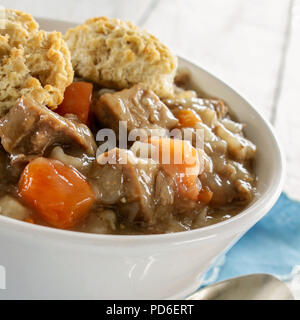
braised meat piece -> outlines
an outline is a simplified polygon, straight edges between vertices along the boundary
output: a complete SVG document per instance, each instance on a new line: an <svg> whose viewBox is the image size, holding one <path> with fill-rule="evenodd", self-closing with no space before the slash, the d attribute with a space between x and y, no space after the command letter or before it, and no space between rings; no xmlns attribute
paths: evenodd
<svg viewBox="0 0 300 320"><path fill-rule="evenodd" d="M19 171L10 165L10 159L9 154L5 151L1 145L0 146L0 195L1 195L14 190L14 184L17 183L19 175Z"/></svg>
<svg viewBox="0 0 300 320"><path fill-rule="evenodd" d="M9 163L9 157L7 153L5 151L1 145L0 148L0 184L4 184L7 180L8 176L9 177L11 176L7 174Z"/></svg>
<svg viewBox="0 0 300 320"><path fill-rule="evenodd" d="M49 146L60 144L65 145L75 146L89 155L95 155L96 149L96 145L93 136L88 127L75 121L69 120L57 114L46 107L30 99L24 97L19 99L16 105L10 109L9 113L0 120L0 132L1 142L5 150L12 155L12 158L31 158L43 155Z"/></svg>
<svg viewBox="0 0 300 320"><path fill-rule="evenodd" d="M148 225L154 224L158 219L162 219L171 213L171 209L174 199L173 189L170 185L166 186L164 184L172 184L171 180L165 177L165 173L160 170L160 165L156 162L150 159L144 159L138 158L129 150L115 148L99 156L91 171L90 177L95 189L96 201L105 207L110 207L117 208L120 213L132 222L142 222Z"/></svg>
<svg viewBox="0 0 300 320"><path fill-rule="evenodd" d="M134 129L148 129L159 128L170 129L176 126L178 121L167 107L158 97L155 93L150 90L144 88L140 83L130 88L114 93L107 93L101 96L97 102L94 110L98 120L102 126L113 129L117 134L119 131L119 121L127 121L127 130L130 131Z"/></svg>

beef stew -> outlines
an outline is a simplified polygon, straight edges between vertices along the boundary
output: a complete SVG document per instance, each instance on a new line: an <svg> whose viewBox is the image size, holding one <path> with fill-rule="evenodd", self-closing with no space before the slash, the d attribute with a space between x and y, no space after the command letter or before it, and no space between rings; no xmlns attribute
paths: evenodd
<svg viewBox="0 0 300 320"><path fill-rule="evenodd" d="M254 160L256 148L243 134L244 125L235 121L230 117L227 106L222 101L195 97L182 98L177 96L162 100L140 84L130 89L118 91L104 91L96 86L91 100L89 121L88 125L80 123L76 115L67 114L63 116L25 97L20 98L15 106L0 120L0 134L2 146L1 157L1 174L3 178L1 183L0 214L33 223L77 231L110 234L153 234L183 231L199 228L225 220L241 212L252 200L256 192L255 185L257 180L254 171ZM162 135L152 136L148 133L135 142L128 141L127 149L121 148L117 139L115 148L99 153L102 143L96 142L97 132L103 128L110 128L118 135L118 121L126 121L127 116L129 124L126 130L163 128ZM203 133L203 143L200 149L195 145L195 139L180 139L167 134L171 128L181 131L187 129L194 134L197 129ZM41 181L35 185L36 190L30 193L30 200L26 194L35 184L31 180L38 176ZM48 159L55 170L47 170L40 159ZM85 182L89 191L83 186L76 188L76 180L74 176ZM75 208L80 206L79 202L88 204L80 214ZM162 159L166 149L170 159L169 163L164 163ZM37 192L38 188L54 188L56 182L57 190ZM172 159L182 151L178 164ZM38 173L30 172L34 162ZM55 202L60 200L70 202L59 205ZM60 175L61 181L50 175ZM55 191L61 192L61 196L55 197ZM44 201L47 205L35 205ZM57 216L48 220L50 214ZM55 208L53 212L48 207ZM64 223L57 223L61 219Z"/></svg>
<svg viewBox="0 0 300 320"><path fill-rule="evenodd" d="M80 56L77 40L82 36L84 41L89 40L84 35L86 28L75 29L66 37L71 51L76 78L68 87L59 88L64 91L64 99L59 106L45 106L34 100L33 95L25 94L7 108L0 121L0 214L29 223L76 231L106 234L124 234L128 235L169 233L196 229L226 220L244 210L256 195L255 155L257 147L243 135L245 124L236 121L225 102L216 98L205 97L189 87L190 81L188 73L180 73L174 78L178 59L154 37L150 37L129 24L121 24L116 20L116 30L112 25L102 34L103 28L93 29L93 36L110 37L110 33L126 28L126 34L134 29L145 43L145 48L136 48L137 43L131 48L131 37L126 43L126 54L131 57L120 70L115 70L110 58L113 52L119 53L118 41L124 42L122 37L111 42L115 47L102 56L100 64L92 57L98 53L94 50L87 51L83 62L92 70L83 70L73 61ZM109 19L96 18L88 23L107 24ZM101 44L93 40L92 44L98 48ZM130 82L118 78L123 74ZM165 60L157 52L165 53Z"/></svg>

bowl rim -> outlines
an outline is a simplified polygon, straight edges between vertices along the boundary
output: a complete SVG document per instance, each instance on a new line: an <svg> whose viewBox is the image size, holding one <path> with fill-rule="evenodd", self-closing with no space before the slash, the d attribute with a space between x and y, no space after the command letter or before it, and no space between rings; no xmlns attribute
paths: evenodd
<svg viewBox="0 0 300 320"><path fill-rule="evenodd" d="M276 149L276 154L278 154L277 164L280 169L277 173L274 184L263 193L265 194L260 195L257 200L239 214L224 221L208 226L192 230L163 234L137 235L122 235L100 234L87 233L60 229L28 223L0 215L0 230L4 228L11 228L14 233L30 236L37 236L45 238L49 240L68 240L72 243L112 246L132 246L133 243L135 247L142 246L166 243L176 245L186 242L202 241L211 238L223 236L234 233L239 234L249 226L249 223L242 224L246 220L252 220L253 225L270 210L279 197L282 190L285 176L286 166L286 162L283 148L276 135L273 128L267 119L265 119L257 109L235 89L225 83L217 77L191 61L178 56L179 61L189 64L205 73L220 83L221 85L234 92L235 95L249 105L252 113L261 120L265 127L265 130L269 131L273 140L273 144ZM57 23L76 26L76 23L69 21L37 17L37 22L53 23ZM261 211L265 212L263 215Z"/></svg>

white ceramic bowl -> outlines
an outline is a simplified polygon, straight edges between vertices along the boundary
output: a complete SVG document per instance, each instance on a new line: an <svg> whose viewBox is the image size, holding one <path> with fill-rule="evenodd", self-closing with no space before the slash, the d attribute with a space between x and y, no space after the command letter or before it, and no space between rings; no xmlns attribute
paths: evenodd
<svg viewBox="0 0 300 320"><path fill-rule="evenodd" d="M258 188L260 195L250 206L240 214L226 221L201 229L173 234L138 236L97 235L59 230L26 223L0 216L0 264L6 268L6 290L0 290L0 298L5 299L34 298L47 299L51 298L62 299L143 299L182 298L196 289L201 283L204 272L209 268L216 258L227 250L250 228L270 210L279 196L282 189L284 170L284 161L283 154L271 126L246 100L225 84L204 70L187 61L180 59L180 66L189 69L196 84L208 94L224 99L241 122L247 123L246 134L256 144L258 149L256 165L259 179ZM41 29L64 31L73 24L59 21L40 19Z"/></svg>

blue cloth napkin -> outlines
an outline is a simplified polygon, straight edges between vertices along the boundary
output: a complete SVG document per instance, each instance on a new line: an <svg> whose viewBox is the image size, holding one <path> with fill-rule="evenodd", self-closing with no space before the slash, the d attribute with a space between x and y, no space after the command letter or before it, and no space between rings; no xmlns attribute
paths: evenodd
<svg viewBox="0 0 300 320"><path fill-rule="evenodd" d="M285 193L282 193L278 201L268 214L261 220L240 239L225 256L220 259L211 270L208 271L204 284L205 285L224 280L229 278L251 273L269 273L284 278L294 270L300 267L300 203L289 199Z"/></svg>

